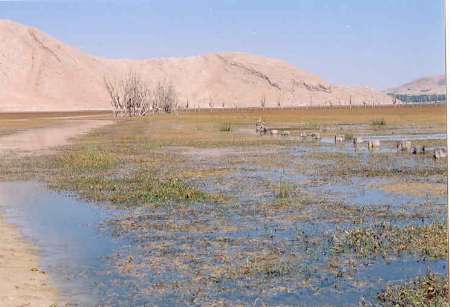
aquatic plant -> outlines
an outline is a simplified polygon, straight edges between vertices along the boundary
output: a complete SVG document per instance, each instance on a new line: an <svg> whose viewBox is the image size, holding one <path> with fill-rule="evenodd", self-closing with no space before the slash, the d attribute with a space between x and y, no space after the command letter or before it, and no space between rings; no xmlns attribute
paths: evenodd
<svg viewBox="0 0 450 307"><path fill-rule="evenodd" d="M334 251L338 253L343 253L350 251L363 258L378 257L376 256L386 257L390 255L400 255L404 253L416 254L420 257L424 257L442 259L446 258L448 253L447 248L447 229L444 222L437 221L429 225L399 227L386 222L378 223L369 227L362 227L349 230L344 232L342 236L335 237Z"/></svg>
<svg viewBox="0 0 450 307"><path fill-rule="evenodd" d="M281 199L285 199L290 197L293 192L293 187L289 183L285 181L284 176L284 168L281 173L278 186L278 190L276 194L276 198Z"/></svg>
<svg viewBox="0 0 450 307"><path fill-rule="evenodd" d="M77 171L98 171L112 168L112 167L116 166L118 161L114 155L99 148L95 146L88 146L78 150L68 151L62 153L56 157L56 162L60 168L64 170Z"/></svg>
<svg viewBox="0 0 450 307"><path fill-rule="evenodd" d="M449 306L448 297L448 278L447 276L429 273L425 276L422 276L402 284L392 285L389 286L384 290L378 294L377 298L383 305L390 306Z"/></svg>

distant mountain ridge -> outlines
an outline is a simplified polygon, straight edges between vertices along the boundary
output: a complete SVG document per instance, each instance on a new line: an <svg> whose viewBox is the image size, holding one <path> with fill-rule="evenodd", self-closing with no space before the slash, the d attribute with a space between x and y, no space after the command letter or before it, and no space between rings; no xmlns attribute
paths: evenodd
<svg viewBox="0 0 450 307"><path fill-rule="evenodd" d="M150 85L162 81L170 81L174 84L181 104L192 107L259 107L261 99L265 99L267 107L313 105L325 105L366 104L392 104L392 98L383 93L364 87L348 87L333 85L317 76L303 71L281 60L243 53L231 52L181 58L169 58L138 60L105 59L88 55L59 41L36 29L11 21L0 21L0 111L44 111L110 109L109 99L103 84L104 77L119 78L129 71L137 71Z"/></svg>
<svg viewBox="0 0 450 307"><path fill-rule="evenodd" d="M397 87L388 89L384 92L404 102L426 103L427 102L440 102L445 101L446 97L446 80L445 75L436 75L422 78L409 82Z"/></svg>

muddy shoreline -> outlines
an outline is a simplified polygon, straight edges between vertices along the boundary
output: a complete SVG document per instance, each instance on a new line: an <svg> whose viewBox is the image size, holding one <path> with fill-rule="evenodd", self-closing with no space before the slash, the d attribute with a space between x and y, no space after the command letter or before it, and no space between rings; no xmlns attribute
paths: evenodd
<svg viewBox="0 0 450 307"><path fill-rule="evenodd" d="M53 281L42 267L41 251L37 249L29 237L25 238L23 234L23 230L14 223L10 223L4 216L5 212L0 212L0 305L9 306L49 306L58 302L63 302ZM84 134L93 129L112 123L109 121L88 120L82 121L64 121L48 124L47 128L45 124L38 128L26 128L0 138L0 155L7 155L13 153L17 156L44 154L53 148L69 144L71 138ZM0 195L0 202L5 203L5 195Z"/></svg>

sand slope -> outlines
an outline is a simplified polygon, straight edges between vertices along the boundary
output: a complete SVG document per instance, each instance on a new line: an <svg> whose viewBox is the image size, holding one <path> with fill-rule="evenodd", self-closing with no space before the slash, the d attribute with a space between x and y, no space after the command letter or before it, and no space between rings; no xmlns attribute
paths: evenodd
<svg viewBox="0 0 450 307"><path fill-rule="evenodd" d="M283 61L266 57L242 53L224 53L182 58L169 58L142 60L113 60L94 57L66 45L38 30L12 21L0 21L0 111L44 111L69 110L109 109L108 98L103 86L103 77L116 78L131 70L138 72L149 83L156 83L160 81L171 81L176 87L180 101L184 106L188 100L190 107L207 107L211 102L214 107L232 107L259 106L262 96L266 97L266 106L282 106L348 104L351 96L352 104L372 103L383 104L392 104L392 99L386 95L368 88L354 87L344 87L333 85L312 74L303 71Z"/></svg>

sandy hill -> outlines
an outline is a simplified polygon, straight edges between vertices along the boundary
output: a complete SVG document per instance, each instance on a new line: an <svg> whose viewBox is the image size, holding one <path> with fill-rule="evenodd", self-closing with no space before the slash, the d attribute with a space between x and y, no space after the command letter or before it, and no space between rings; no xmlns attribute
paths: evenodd
<svg viewBox="0 0 450 307"><path fill-rule="evenodd" d="M156 83L160 81L170 81L175 85L179 99L183 104L188 100L191 107L207 107L211 101L215 107L230 107L259 106L261 98L266 97L266 106L275 106L280 102L281 106L348 104L351 96L352 104L392 104L392 99L383 93L361 87L345 87L333 85L312 74L303 71L283 61L265 57L242 53L224 53L182 58L169 58L142 60L118 60L104 59L88 55L59 41L36 29L10 21L0 21L0 111L34 111L110 109L108 97L103 86L103 77L118 78L131 70L138 72L149 83Z"/></svg>
<svg viewBox="0 0 450 307"><path fill-rule="evenodd" d="M386 93L392 94L403 95L444 95L446 92L446 80L444 75L438 75L436 76L424 77L402 85L398 87L393 88L386 90Z"/></svg>

